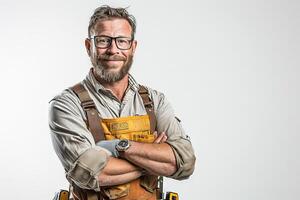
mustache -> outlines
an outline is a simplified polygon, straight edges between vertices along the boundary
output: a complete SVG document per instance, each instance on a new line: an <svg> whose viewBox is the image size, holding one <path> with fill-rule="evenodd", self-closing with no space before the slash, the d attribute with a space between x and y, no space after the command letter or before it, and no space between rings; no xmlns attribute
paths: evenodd
<svg viewBox="0 0 300 200"><path fill-rule="evenodd" d="M109 55L100 55L96 57L100 60L118 61L125 61L127 60L123 57L118 55L111 55L113 56Z"/></svg>

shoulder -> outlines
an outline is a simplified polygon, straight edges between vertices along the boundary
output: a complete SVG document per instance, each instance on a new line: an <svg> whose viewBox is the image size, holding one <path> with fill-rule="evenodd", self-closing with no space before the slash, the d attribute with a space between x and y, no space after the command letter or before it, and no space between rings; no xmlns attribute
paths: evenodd
<svg viewBox="0 0 300 200"><path fill-rule="evenodd" d="M160 91L157 90L145 85L139 85L144 87L148 90L149 96L153 101L159 100L163 100L165 97L164 93Z"/></svg>
<svg viewBox="0 0 300 200"><path fill-rule="evenodd" d="M52 98L49 102L49 111L52 112L58 111L71 112L76 112L76 113L80 112L81 108L81 104L80 101L74 92L69 88L67 88Z"/></svg>
<svg viewBox="0 0 300 200"><path fill-rule="evenodd" d="M131 87L135 90L136 94L140 94L144 92L143 89L144 88L146 89L148 93L150 98L154 103L154 104L158 101L159 101L164 98L164 94L161 92L148 86L141 83L135 80L135 79L130 73L128 77L129 79L129 83Z"/></svg>
<svg viewBox="0 0 300 200"><path fill-rule="evenodd" d="M162 110L162 108L166 107L170 107L169 101L167 99L164 93L158 90L152 88L148 86L143 85L148 91L150 99L152 100L154 105L154 109L157 111Z"/></svg>

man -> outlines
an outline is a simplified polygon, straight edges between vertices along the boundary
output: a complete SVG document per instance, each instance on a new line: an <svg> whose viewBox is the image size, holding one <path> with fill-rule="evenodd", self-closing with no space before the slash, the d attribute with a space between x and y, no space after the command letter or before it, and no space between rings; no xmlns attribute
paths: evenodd
<svg viewBox="0 0 300 200"><path fill-rule="evenodd" d="M137 42L134 38L136 27L135 18L122 8L112 8L108 6L102 6L96 9L90 20L88 31L88 37L85 41L85 46L93 66L86 78L80 83L64 91L52 100L50 106L49 124L54 148L64 167L67 179L72 185L72 194L74 199L82 200L89 199L117 199L121 200L138 199L157 199L160 192L157 187L158 176L164 176L180 180L188 178L194 171L195 158L194 153L189 137L184 133L179 120L174 114L170 104L166 99L163 94L150 88L139 85L129 73L130 68L132 64Z"/></svg>

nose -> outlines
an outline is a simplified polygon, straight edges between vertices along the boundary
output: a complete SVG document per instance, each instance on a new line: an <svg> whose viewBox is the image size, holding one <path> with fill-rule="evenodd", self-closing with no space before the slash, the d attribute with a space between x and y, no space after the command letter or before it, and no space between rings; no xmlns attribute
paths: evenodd
<svg viewBox="0 0 300 200"><path fill-rule="evenodd" d="M111 41L111 45L107 48L107 52L109 52L111 54L118 54L119 52L119 50L116 44L116 39L114 39Z"/></svg>

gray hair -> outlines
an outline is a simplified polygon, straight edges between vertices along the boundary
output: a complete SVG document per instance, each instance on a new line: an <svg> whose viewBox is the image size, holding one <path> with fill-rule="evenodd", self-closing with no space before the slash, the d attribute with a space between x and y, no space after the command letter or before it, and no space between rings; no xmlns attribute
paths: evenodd
<svg viewBox="0 0 300 200"><path fill-rule="evenodd" d="M136 20L134 16L128 13L127 8L113 8L107 5L102 5L104 6L101 6L96 9L95 10L92 16L91 16L88 28L88 36L91 37L91 32L94 28L95 24L99 21L104 20L108 20L116 18L119 18L124 19L128 21L132 29L132 31L131 36L133 40L136 30Z"/></svg>

